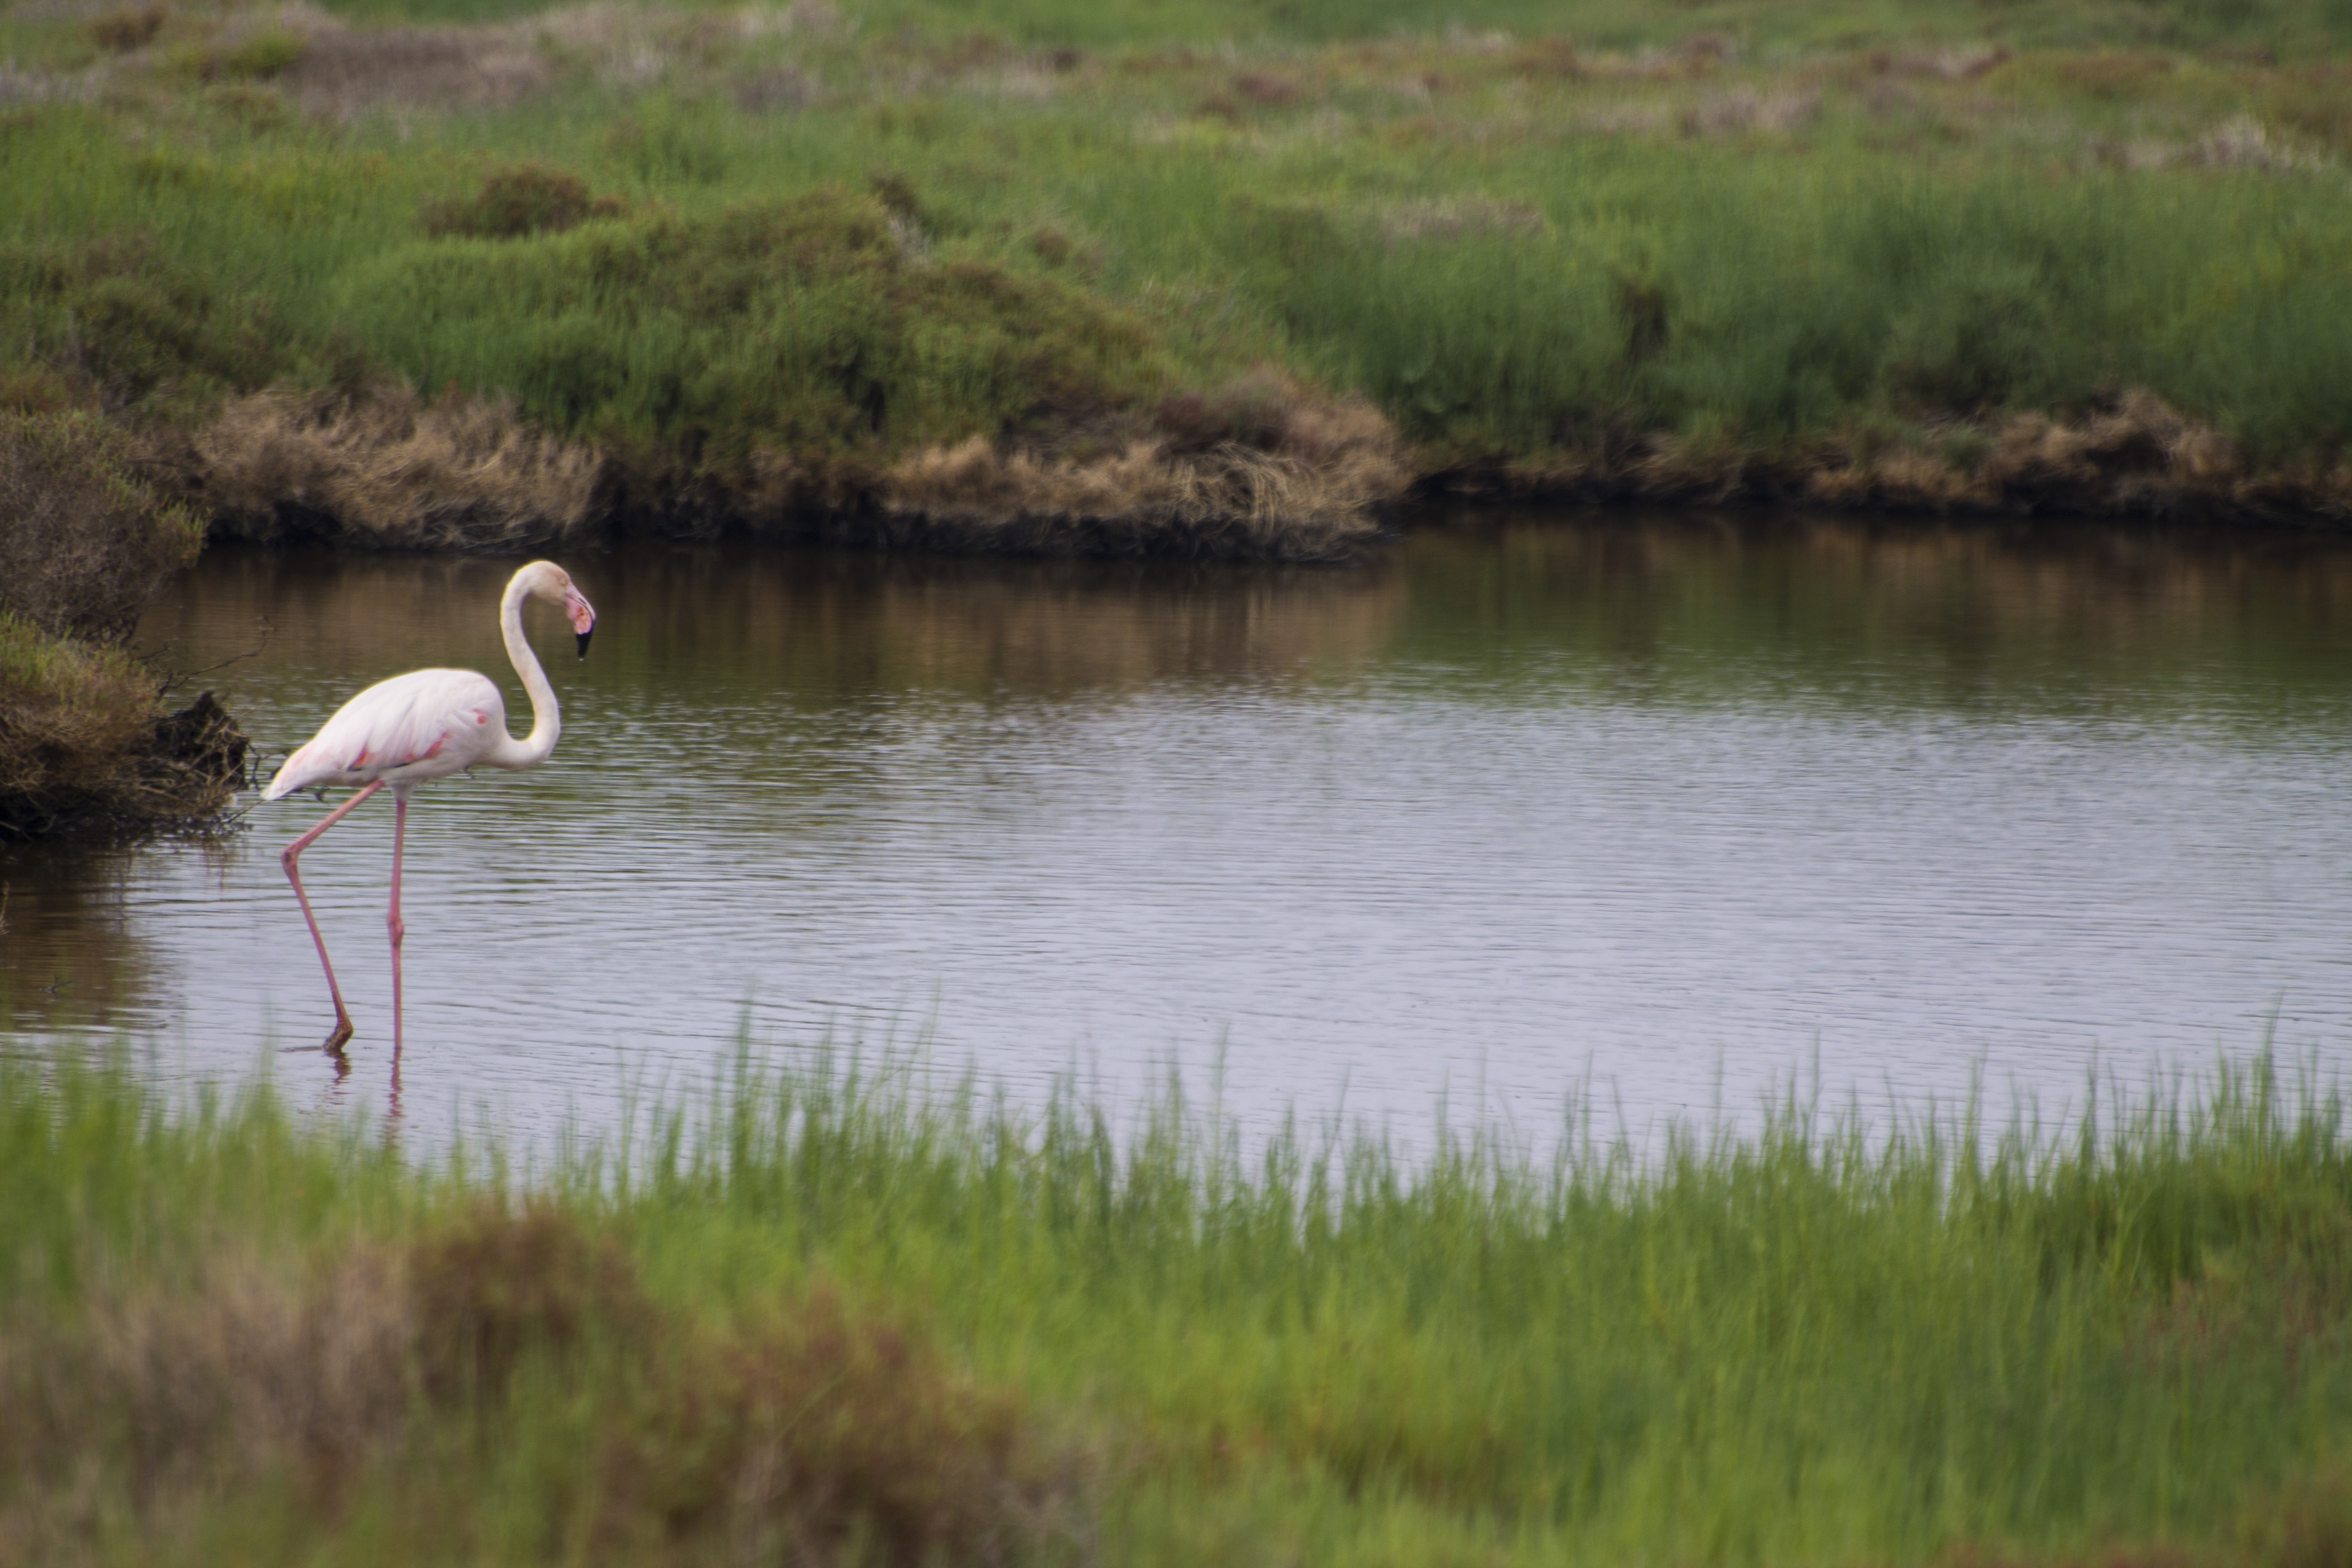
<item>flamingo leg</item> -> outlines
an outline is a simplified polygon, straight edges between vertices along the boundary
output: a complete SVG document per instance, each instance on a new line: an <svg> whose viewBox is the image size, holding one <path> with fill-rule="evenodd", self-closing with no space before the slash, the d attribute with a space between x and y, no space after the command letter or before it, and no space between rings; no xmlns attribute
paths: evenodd
<svg viewBox="0 0 2352 1568"><path fill-rule="evenodd" d="M383 786L382 779L366 784L281 851L280 859L300 905L324 969L337 1016L337 1024L323 1047L329 1054L340 1057L343 1046L352 1035L352 1026L334 976L321 933L299 876L298 855L342 817Z"/></svg>
<svg viewBox="0 0 2352 1568"><path fill-rule="evenodd" d="M400 914L401 879L404 828L410 790L406 784L395 784L395 832L393 854L390 902L386 917L391 953L394 1025L394 1071L396 1079L403 1038L402 969L401 962L404 926Z"/></svg>

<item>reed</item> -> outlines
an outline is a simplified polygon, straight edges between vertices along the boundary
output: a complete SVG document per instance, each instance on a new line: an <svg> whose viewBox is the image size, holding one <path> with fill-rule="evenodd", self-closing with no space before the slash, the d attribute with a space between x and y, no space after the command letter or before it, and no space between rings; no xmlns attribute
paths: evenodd
<svg viewBox="0 0 2352 1568"><path fill-rule="evenodd" d="M164 1550L172 1561L705 1561L760 1541L823 1561L1020 1560L1605 1561L2326 1563L2346 1537L2342 1447L2352 1424L2352 1359L2341 1310L2352 1276L2352 1164L2336 1091L2260 1058L2134 1094L2105 1093L2063 1131L1926 1111L1888 1130L1784 1096L1748 1131L1685 1131L1643 1151L1575 1123L1545 1149L1458 1127L1411 1159L1377 1136L1296 1127L1257 1145L1172 1083L1129 1121L1066 1092L1028 1110L911 1067L817 1054L741 1069L703 1099L646 1109L627 1136L572 1139L551 1166L525 1175L478 1147L413 1163L352 1124L298 1122L265 1088L168 1108L119 1067L0 1065L0 1372L20 1413L0 1437L0 1538L102 1561Z"/></svg>

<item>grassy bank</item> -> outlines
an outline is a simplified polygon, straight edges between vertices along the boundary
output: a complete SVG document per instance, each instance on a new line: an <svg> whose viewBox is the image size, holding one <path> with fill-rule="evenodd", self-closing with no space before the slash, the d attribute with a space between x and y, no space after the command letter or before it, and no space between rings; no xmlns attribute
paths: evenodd
<svg viewBox="0 0 2352 1568"><path fill-rule="evenodd" d="M2352 517L2352 271L2348 18L2326 5L1648 5L1399 7L885 4L782 7L46 10L0 22L10 118L0 190L18 219L0 255L0 395L24 407L96 406L148 433L152 461L231 531L322 533L373 543L537 542L630 523L685 533L734 527L972 547L1318 556L1344 552L1405 489L2148 515Z"/></svg>
<svg viewBox="0 0 2352 1568"><path fill-rule="evenodd" d="M0 413L0 839L44 835L70 827L128 829L200 822L219 814L242 770L247 741L207 693L174 714L161 700L169 682L124 649L142 604L165 576L194 559L205 526L190 510L167 500L134 473L130 442L103 418L82 413L27 416Z"/></svg>
<svg viewBox="0 0 2352 1568"><path fill-rule="evenodd" d="M478 1157L420 1168L353 1131L301 1122L258 1091L170 1113L116 1071L0 1066L1 1542L44 1562L696 1562L719 1559L1187 1562L2230 1563L2321 1568L2352 1542L2345 1446L2352 1432L2352 1176L2338 1100L2279 1086L2264 1063L2100 1114L2056 1140L1927 1124L1877 1141L1786 1108L1756 1135L1683 1142L1652 1158L1583 1141L1552 1162L1472 1138L1410 1164L1374 1144L1298 1138L1244 1160L1227 1128L1171 1099L1127 1135L1070 1100L1038 1117L823 1062L742 1079L690 1116L654 1117L633 1145L577 1146L560 1166L519 1183Z"/></svg>

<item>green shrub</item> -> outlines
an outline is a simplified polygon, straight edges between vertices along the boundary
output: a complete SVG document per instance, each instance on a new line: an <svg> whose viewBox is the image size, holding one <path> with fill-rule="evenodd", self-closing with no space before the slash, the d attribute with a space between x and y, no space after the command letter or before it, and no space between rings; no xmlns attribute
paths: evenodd
<svg viewBox="0 0 2352 1568"><path fill-rule="evenodd" d="M168 575L192 563L203 544L204 522L184 506L168 501L131 472L125 440L109 423L95 415L70 413L47 416L0 415L0 606L51 636L73 635L117 644L130 636L141 606Z"/></svg>
<svg viewBox="0 0 2352 1568"><path fill-rule="evenodd" d="M1108 412L1139 409L1168 374L1166 355L1140 319L1063 282L968 258L929 258L908 226L874 196L827 186L787 201L752 203L698 218L660 214L497 245L413 247L396 253L356 279L344 319L418 384L512 391L526 412L569 430L659 447L698 461L723 461L765 447L811 465L988 436L1053 437Z"/></svg>

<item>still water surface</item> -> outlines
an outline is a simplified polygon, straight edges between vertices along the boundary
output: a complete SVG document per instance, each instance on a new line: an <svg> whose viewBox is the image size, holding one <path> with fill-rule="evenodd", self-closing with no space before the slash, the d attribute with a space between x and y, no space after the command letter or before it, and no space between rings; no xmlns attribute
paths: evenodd
<svg viewBox="0 0 2352 1568"><path fill-rule="evenodd" d="M743 1034L782 1052L822 1041L912 1044L1028 1094L1068 1069L1124 1104L1165 1065L1223 1066L1224 1100L1255 1120L1289 1105L1424 1126L1440 1093L1539 1136L1580 1088L1633 1124L1744 1108L1797 1071L1874 1103L2022 1089L2051 1107L2076 1098L2095 1060L2132 1077L2261 1045L2352 1065L2352 547L2299 536L2163 536L1824 521L1550 518L1432 526L1370 565L1307 571L931 559L735 547L643 547L568 559L602 617L585 665L551 614L532 627L565 705L563 742L542 769L436 784L417 796L406 868L408 1017L402 1106L412 1127L487 1114L528 1139L568 1114L607 1118L631 1082L688 1083L730 1059ZM346 1083L310 1054L331 1014L276 849L321 812L308 797L261 806L229 841L117 851L1 849L0 1022L18 1050L128 1035L163 1077L236 1077L265 1059L296 1099L383 1106L391 1063L383 912L392 811L372 802L303 861L359 1026ZM507 685L518 733L530 722L494 625L508 561L216 550L144 621L141 641L183 669L251 653L203 679L280 756L362 685L418 665L470 665Z"/></svg>

